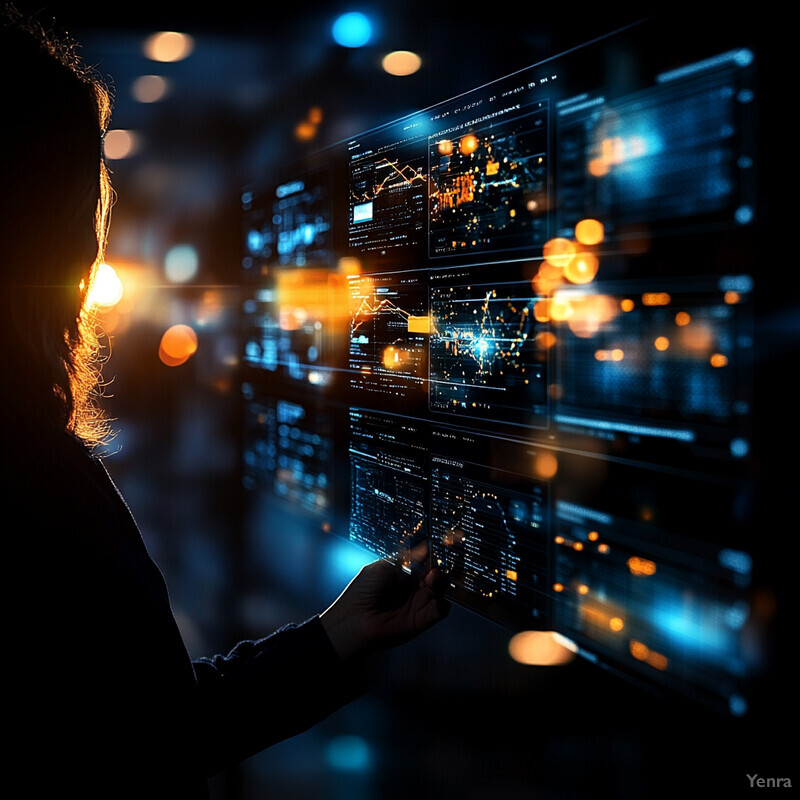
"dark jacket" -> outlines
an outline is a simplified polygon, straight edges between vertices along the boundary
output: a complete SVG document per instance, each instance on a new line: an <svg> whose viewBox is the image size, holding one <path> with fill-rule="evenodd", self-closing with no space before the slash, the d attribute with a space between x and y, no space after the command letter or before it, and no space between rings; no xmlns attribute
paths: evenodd
<svg viewBox="0 0 800 800"><path fill-rule="evenodd" d="M173 616L163 576L149 556L133 518L101 462L73 438L60 432L32 437L0 429L0 496L3 524L5 586L10 590L6 608L6 663L9 667L7 704L13 768L21 774L26 796L61 796L74 788L80 797L194 798L207 796L206 778L270 745L306 729L364 691L361 668L340 662L316 617L298 625L290 625L260 640L240 642L227 654L191 662Z"/></svg>

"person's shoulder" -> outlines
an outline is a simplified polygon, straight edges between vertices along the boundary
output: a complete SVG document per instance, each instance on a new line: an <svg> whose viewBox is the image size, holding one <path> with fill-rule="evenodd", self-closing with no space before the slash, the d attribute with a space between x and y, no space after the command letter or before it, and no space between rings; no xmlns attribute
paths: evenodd
<svg viewBox="0 0 800 800"><path fill-rule="evenodd" d="M0 497L7 515L31 524L57 519L60 527L83 527L87 519L107 516L114 513L113 487L99 462L79 440L67 432L43 427L34 431L3 425L0 429Z"/></svg>

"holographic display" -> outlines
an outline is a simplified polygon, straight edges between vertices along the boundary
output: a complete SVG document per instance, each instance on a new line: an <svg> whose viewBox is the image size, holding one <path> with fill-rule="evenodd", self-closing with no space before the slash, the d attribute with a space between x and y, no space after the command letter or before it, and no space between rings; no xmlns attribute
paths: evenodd
<svg viewBox="0 0 800 800"><path fill-rule="evenodd" d="M424 402L427 379L429 324L426 275L418 273L409 272L351 276L349 280L350 306L349 351L350 385L359 392L379 393L386 404L401 399L406 403L418 404Z"/></svg>
<svg viewBox="0 0 800 800"><path fill-rule="evenodd" d="M450 132L433 138L429 145L431 170L429 250L432 257L468 252L525 250L544 243L547 234L546 213L548 206L549 174L547 108L543 101L534 108L513 118L473 125L464 131Z"/></svg>
<svg viewBox="0 0 800 800"><path fill-rule="evenodd" d="M263 490L308 514L319 515L328 513L332 507L333 439L332 420L328 411L307 398L253 397L247 408L243 464L245 485L252 490Z"/></svg>
<svg viewBox="0 0 800 800"><path fill-rule="evenodd" d="M348 147L350 162L349 247L354 251L367 254L375 252L384 254L388 251L416 246L422 242L427 226L426 204L428 179L426 158L420 148L404 142L396 142L390 135L387 143L374 134L363 140L353 140Z"/></svg>
<svg viewBox="0 0 800 800"><path fill-rule="evenodd" d="M543 616L547 605L546 536L545 532L548 498L548 481L533 476L528 468L538 455L530 448L510 442L499 443L483 436L436 427L431 434L430 544L434 561L447 577L453 594L458 597L480 596L497 618L527 614L534 618Z"/></svg>
<svg viewBox="0 0 800 800"><path fill-rule="evenodd" d="M329 174L323 171L298 177L269 189L261 187L248 190L243 199L248 215L248 224L245 234L247 256L272 264L300 267L310 264L329 263L333 246L331 230L332 215Z"/></svg>
<svg viewBox="0 0 800 800"><path fill-rule="evenodd" d="M745 224L754 212L754 161L747 121L755 95L749 82L752 51L736 48L682 69L663 70L655 78L655 85L622 97L604 101L599 94L561 105L558 133L563 166L559 189L561 201L557 212L562 230L571 227L584 216L602 215L610 236L646 223L649 230L669 229L677 220L683 229L736 220Z"/></svg>
<svg viewBox="0 0 800 800"><path fill-rule="evenodd" d="M505 282L500 279L486 283L484 270L476 270L439 274L432 278L430 298L431 322L430 353L430 406L432 411L540 427L546 423L548 372L548 352L539 334L546 330L546 325L537 321L534 310L537 299L533 294L531 282Z"/></svg>
<svg viewBox="0 0 800 800"><path fill-rule="evenodd" d="M719 462L730 460L729 467L747 456L751 446L752 380L754 336L751 295L753 280L747 274L706 281L663 279L613 285L607 294L600 282L588 290L563 291L561 298L571 300L573 312L569 320L559 324L556 349L561 397L554 421L565 433L577 429L614 438L616 451L624 445L640 459L665 459L664 444L677 443L691 450L694 458L713 458L715 472L720 470Z"/></svg>
<svg viewBox="0 0 800 800"><path fill-rule="evenodd" d="M755 54L746 41L686 41L676 50L644 21L504 77L490 76L476 89L332 144L245 196L243 368L246 386L244 476L248 490L287 501L299 519L330 519L333 531L379 556L407 561L423 542L457 603L514 630L549 629L589 661L641 684L676 691L732 715L746 714L752 661L747 649L760 618L752 595L764 547L756 532L760 445L754 423L758 329L763 234L755 178L757 165Z"/></svg>
<svg viewBox="0 0 800 800"><path fill-rule="evenodd" d="M349 448L351 489L349 531L350 538L384 557L403 557L417 545L428 539L427 493L428 473L427 466L426 427L424 423L404 418L398 418L368 410L353 408L350 413L350 431Z"/></svg>

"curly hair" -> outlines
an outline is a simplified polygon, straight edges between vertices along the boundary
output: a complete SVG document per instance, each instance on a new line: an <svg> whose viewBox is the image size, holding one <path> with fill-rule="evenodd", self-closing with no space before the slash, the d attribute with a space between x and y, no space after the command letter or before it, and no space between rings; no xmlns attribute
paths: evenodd
<svg viewBox="0 0 800 800"><path fill-rule="evenodd" d="M111 92L79 58L76 44L63 34L58 36L9 6L4 9L0 34L0 82L5 111L0 156L3 202L0 218L0 335L7 355L4 359L8 377L2 392L3 423L15 425L15 420L47 424L70 431L91 446L103 441L109 430L98 402L102 358L95 320L85 301L98 267L104 257L113 193L103 160L102 141L109 121L112 102Z"/></svg>

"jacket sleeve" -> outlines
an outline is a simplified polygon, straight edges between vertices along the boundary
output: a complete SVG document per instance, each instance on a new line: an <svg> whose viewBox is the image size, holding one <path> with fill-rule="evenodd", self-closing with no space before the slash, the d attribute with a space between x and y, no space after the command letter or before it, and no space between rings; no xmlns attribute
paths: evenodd
<svg viewBox="0 0 800 800"><path fill-rule="evenodd" d="M204 732L200 744L202 763L207 775L212 775L237 761L250 756L277 742L303 732L347 703L361 696L367 689L366 671L360 663L349 664L341 661L325 633L319 618L315 616L300 625L290 624L262 639L240 642L227 654L193 661L197 684L196 712Z"/></svg>

